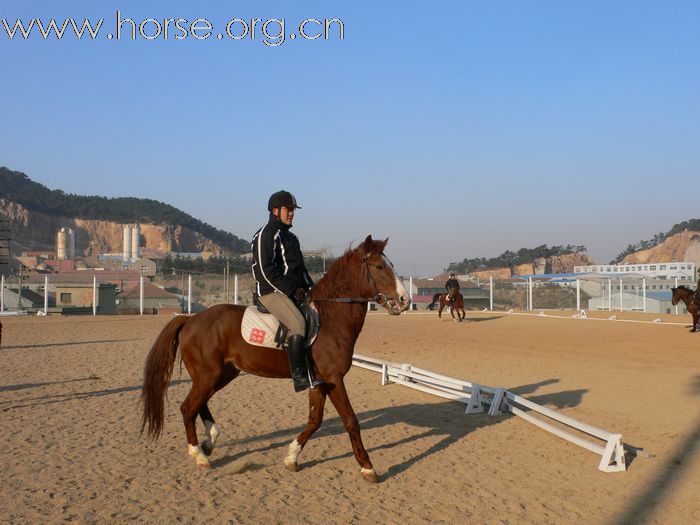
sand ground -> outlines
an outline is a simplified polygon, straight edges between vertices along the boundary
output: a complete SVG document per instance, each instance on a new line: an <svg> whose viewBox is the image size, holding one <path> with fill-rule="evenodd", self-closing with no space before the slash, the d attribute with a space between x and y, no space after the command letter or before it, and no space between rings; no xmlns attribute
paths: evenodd
<svg viewBox="0 0 700 525"><path fill-rule="evenodd" d="M5 439L0 451L0 521L11 523L201 523L588 523L700 523L700 334L690 334L684 325L608 322L469 312L467 321L460 324L430 314L394 316L370 314L356 349L357 353L418 366L482 384L505 387L536 402L603 429L621 433L625 442L655 454L656 458L632 458L625 473L601 473L597 468L599 457L512 416L464 415L464 406L396 385L381 386L378 374L355 368L347 376L348 391L362 426L363 439L382 481L376 486L363 481L334 408L327 403L325 424L300 455L301 471L291 473L282 466L287 446L306 422L307 396L293 393L290 381L242 376L214 397L210 406L223 432L213 456L214 470L200 472L188 456L179 407L191 384L186 370L175 370L163 437L154 444L139 438L139 399L144 359L167 317L2 318L4 329L0 358L0 429ZM662 316L664 321L689 322L685 317ZM618 317L650 319L660 316L628 315Z"/></svg>

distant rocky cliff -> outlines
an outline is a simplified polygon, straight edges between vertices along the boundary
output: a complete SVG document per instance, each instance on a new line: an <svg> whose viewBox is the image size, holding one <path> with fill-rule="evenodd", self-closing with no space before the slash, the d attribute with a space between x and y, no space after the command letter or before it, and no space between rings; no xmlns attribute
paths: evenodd
<svg viewBox="0 0 700 525"><path fill-rule="evenodd" d="M55 237L57 230L63 227L71 227L76 233L76 254L89 255L106 252L121 252L123 248L123 224L100 220L87 220L64 217L58 217L35 211L30 211L19 204L0 198L0 216L6 216L11 222L13 244L24 249L55 249ZM221 252L221 247L201 234L183 227L164 224L140 224L140 245L142 250L190 252L200 252L204 251Z"/></svg>
<svg viewBox="0 0 700 525"><path fill-rule="evenodd" d="M476 277L480 280L488 280L490 276L497 279L509 278L513 276L534 274L537 275L553 273L572 273L575 266L592 265L596 263L591 257L584 253L571 253L573 254L560 255L544 258L544 257L536 259L531 263L518 265L512 268L500 268L490 269L472 272L471 275Z"/></svg>
<svg viewBox="0 0 700 525"><path fill-rule="evenodd" d="M635 263L685 261L694 262L696 267L700 267L700 232L696 231L684 231L668 238L663 242L652 248L635 252L627 256L622 260L626 264Z"/></svg>

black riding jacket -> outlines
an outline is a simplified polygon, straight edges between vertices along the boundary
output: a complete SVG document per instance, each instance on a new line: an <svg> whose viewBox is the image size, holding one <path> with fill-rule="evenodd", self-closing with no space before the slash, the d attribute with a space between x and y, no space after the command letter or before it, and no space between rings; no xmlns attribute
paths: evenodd
<svg viewBox="0 0 700 525"><path fill-rule="evenodd" d="M459 280L450 278L446 283L445 287L448 292L451 288L455 288L458 292L460 288L460 286L458 281Z"/></svg>
<svg viewBox="0 0 700 525"><path fill-rule="evenodd" d="M290 226L284 224L271 213L268 223L255 233L252 241L251 248L254 262L252 266L253 275L256 281L256 292L261 297L277 290L291 298L298 287L308 291L313 286L313 282L305 266L298 238L289 231Z"/></svg>

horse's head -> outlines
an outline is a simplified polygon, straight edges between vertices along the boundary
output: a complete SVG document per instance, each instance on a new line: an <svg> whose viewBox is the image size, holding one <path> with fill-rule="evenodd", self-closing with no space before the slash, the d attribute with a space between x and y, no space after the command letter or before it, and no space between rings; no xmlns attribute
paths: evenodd
<svg viewBox="0 0 700 525"><path fill-rule="evenodd" d="M675 287L671 289L672 291L672 301L671 301L673 306L677 305L680 299L681 299L680 288Z"/></svg>
<svg viewBox="0 0 700 525"><path fill-rule="evenodd" d="M372 298L379 304L383 306L393 315L398 315L409 308L410 304L409 294L395 273L393 266L384 253L384 248L389 240L375 241L369 234L363 244L356 249L362 257L362 294Z"/></svg>

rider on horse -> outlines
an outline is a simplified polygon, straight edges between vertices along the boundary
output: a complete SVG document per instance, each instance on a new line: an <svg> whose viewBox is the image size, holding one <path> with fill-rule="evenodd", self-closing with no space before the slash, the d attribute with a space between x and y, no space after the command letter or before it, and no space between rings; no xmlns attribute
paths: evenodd
<svg viewBox="0 0 700 525"><path fill-rule="evenodd" d="M454 301L455 294L459 292L460 286L456 276L455 272L451 272L447 281L445 287L448 293L447 298L450 304Z"/></svg>
<svg viewBox="0 0 700 525"><path fill-rule="evenodd" d="M323 381L310 378L307 362L305 343L306 322L298 307L305 300L307 292L314 284L305 266L298 238L288 230L292 227L295 209L300 208L292 194L286 191L278 191L271 196L268 203L269 219L267 224L257 231L253 238L251 247L254 261L252 268L258 301L283 324L287 327L289 336L287 344L287 352L290 370L296 392L315 387Z"/></svg>

